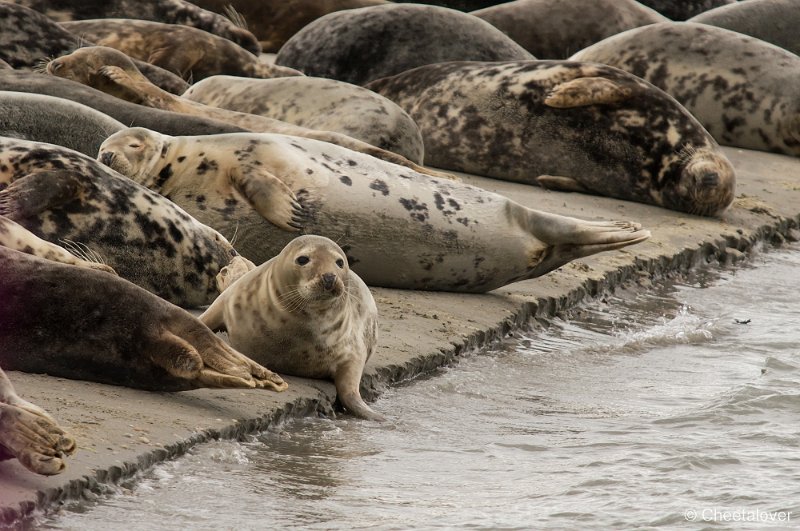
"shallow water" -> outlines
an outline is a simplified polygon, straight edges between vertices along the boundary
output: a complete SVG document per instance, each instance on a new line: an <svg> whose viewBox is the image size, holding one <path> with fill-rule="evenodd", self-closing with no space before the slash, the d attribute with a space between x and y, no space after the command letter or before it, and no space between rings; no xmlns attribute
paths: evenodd
<svg viewBox="0 0 800 531"><path fill-rule="evenodd" d="M373 407L392 416L385 425L349 419L298 419L242 443L217 442L200 446L181 459L160 465L97 502L69 505L53 516L39 521L40 527L83 530L128 529L262 529L279 528L352 529L469 528L473 529L700 528L707 523L715 529L800 526L800 307L796 282L800 268L799 248L764 253L736 271L696 273L691 279L663 282L646 291L626 292L591 303L562 320L557 318L429 377L387 391Z"/></svg>

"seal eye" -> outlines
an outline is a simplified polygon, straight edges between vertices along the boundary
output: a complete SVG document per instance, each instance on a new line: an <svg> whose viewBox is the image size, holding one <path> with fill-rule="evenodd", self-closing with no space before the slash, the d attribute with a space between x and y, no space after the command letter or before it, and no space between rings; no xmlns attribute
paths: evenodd
<svg viewBox="0 0 800 531"><path fill-rule="evenodd" d="M296 263L301 266L303 266L310 262L310 258L307 256L302 255L304 256L300 256L296 259Z"/></svg>
<svg viewBox="0 0 800 531"><path fill-rule="evenodd" d="M335 263L339 268L343 268L344 267L344 263L343 259L339 258L341 259L337 259Z"/></svg>

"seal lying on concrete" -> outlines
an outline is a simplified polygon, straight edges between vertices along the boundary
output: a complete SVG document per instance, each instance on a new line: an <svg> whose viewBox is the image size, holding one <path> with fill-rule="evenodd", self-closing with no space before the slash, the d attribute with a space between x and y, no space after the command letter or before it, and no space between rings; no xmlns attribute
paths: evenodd
<svg viewBox="0 0 800 531"><path fill-rule="evenodd" d="M148 81L123 53L108 47L87 47L51 61L47 65L48 73L83 83L124 100L156 108L224 121L258 132L280 133L315 139L336 144L392 162L406 166L420 172L438 176L445 176L439 172L425 168L399 154L387 151L367 143L336 132L314 130L266 117L232 111L208 106L178 97L160 89Z"/></svg>
<svg viewBox="0 0 800 531"><path fill-rule="evenodd" d="M79 37L70 33L53 21L34 10L8 3L0 2L0 59L5 59L13 68L32 68L40 66L47 59L69 53L83 44ZM162 89L177 94L184 92L188 87L185 81L168 71L141 61L135 62L145 76Z"/></svg>
<svg viewBox="0 0 800 531"><path fill-rule="evenodd" d="M224 237L214 230L200 223L174 204L163 197L123 177L92 159L66 148L49 144L0 137L0 214L8 217L40 237L52 243L68 241L87 247L98 255L122 277L176 304L189 307L207 305L218 295L215 276L237 253Z"/></svg>
<svg viewBox="0 0 800 531"><path fill-rule="evenodd" d="M719 215L734 199L735 177L733 167L707 132L680 104L656 87L622 71L602 65L560 61L525 61L500 63L457 62L428 65L368 84L367 87L395 101L411 115L424 133L426 164L567 191L580 191L651 204L700 215Z"/></svg>
<svg viewBox="0 0 800 531"><path fill-rule="evenodd" d="M633 0L594 0L590 2L583 0L516 0L472 12L471 14L495 26L539 59L564 59L589 45L625 30L653 23L668 21L665 17Z"/></svg>
<svg viewBox="0 0 800 531"><path fill-rule="evenodd" d="M362 87L331 79L308 77L288 77L272 79L248 79L231 76L214 76L194 84L182 97L192 101L240 112L265 116L315 130L338 132L386 150L401 154L410 160L423 161L423 141L419 128L412 118L396 104L388 99Z"/></svg>
<svg viewBox="0 0 800 531"><path fill-rule="evenodd" d="M170 71L186 80L197 81L213 75L226 74L245 77L266 78L303 75L296 70L262 62L253 54L229 40L193 27L140 20L108 18L67 22L60 23L66 30L100 46L107 46L121 51L130 57L142 60Z"/></svg>
<svg viewBox="0 0 800 531"><path fill-rule="evenodd" d="M35 473L45 475L54 475L63 471L66 466L64 459L75 451L75 442L61 429L53 418L41 408L19 397L5 373L0 368L0 461L16 457L23 466ZM0 323L0 331L4 328Z"/></svg>
<svg viewBox="0 0 800 531"><path fill-rule="evenodd" d="M287 385L280 377L231 348L189 313L118 277L90 269L65 265L0 247L0 269L4 272L0 291L0 366L9 369L158 391L175 391L204 387L227 388L265 388L277 391L285 390Z"/></svg>
<svg viewBox="0 0 800 531"><path fill-rule="evenodd" d="M100 145L109 135L125 128L122 123L94 109L69 100L50 96L7 91L0 91L0 136L4 136L50 143L60 145L80 152L95 158Z"/></svg>
<svg viewBox="0 0 800 531"><path fill-rule="evenodd" d="M440 180L334 145L302 138L270 134L238 134L172 138L137 127L114 134L101 146L99 159L127 176L171 198L209 224L226 231L238 227L236 244L244 256L259 264L276 255L295 234L285 228L322 235L343 243L353 270L370 285L401 288L469 292L484 292L513 282L542 275L576 258L637 243L649 238L649 232L630 222L589 222L528 209L500 195L457 182Z"/></svg>
<svg viewBox="0 0 800 531"><path fill-rule="evenodd" d="M89 0L73 1L53 0L11 0L17 4L21 4L40 12L58 22L99 18L121 18L150 20L165 23L188 25L212 33L233 41L252 53L257 55L262 51L255 36L242 26L223 16L200 8L193 4L182 0Z"/></svg>
<svg viewBox="0 0 800 531"><path fill-rule="evenodd" d="M292 241L277 256L236 280L199 318L213 330L226 330L232 347L282 373L305 377L334 379L339 400L352 414L362 418L382 421L384 417L366 405L360 395L359 386L365 363L376 349L378 311L370 291L361 279L349 269L344 251L332 241L320 236L300 236Z"/></svg>
<svg viewBox="0 0 800 531"><path fill-rule="evenodd" d="M798 156L800 150L800 57L763 41L735 32L702 24L688 23L661 23L627 31L599 42L575 54L571 59L604 63L623 69L649 81L674 97L686 107L721 144Z"/></svg>
<svg viewBox="0 0 800 531"><path fill-rule="evenodd" d="M425 64L461 60L487 61L535 59L530 53L491 25L467 14L441 7L410 4L389 4L335 12L311 22L286 42L277 54L276 63L303 71L308 76L325 77L362 85L372 80L393 75Z"/></svg>

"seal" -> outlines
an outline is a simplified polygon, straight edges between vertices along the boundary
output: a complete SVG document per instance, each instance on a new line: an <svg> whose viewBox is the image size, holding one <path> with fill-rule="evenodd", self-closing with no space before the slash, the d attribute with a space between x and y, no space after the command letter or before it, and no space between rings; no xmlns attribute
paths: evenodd
<svg viewBox="0 0 800 531"><path fill-rule="evenodd" d="M0 368L0 460L15 458L27 469L40 475L54 475L62 472L66 466L64 459L75 451L75 441L64 432L50 415L41 408L19 397L5 373Z"/></svg>
<svg viewBox="0 0 800 531"><path fill-rule="evenodd" d="M86 268L70 266L0 247L0 263L3 273L0 297L4 301L0 313L0 366L9 369L158 391L177 391L202 387L225 388L261 388L282 391L288 386L281 378L229 346L188 312L114 275Z"/></svg>
<svg viewBox="0 0 800 531"><path fill-rule="evenodd" d="M0 58L6 61L14 68L35 68L48 59L69 53L83 44L80 38L70 33L53 21L36 11L10 3L2 2L0 6ZM188 87L187 83L175 75L165 70L138 60L137 65L145 76L162 89L177 94L184 92Z"/></svg>
<svg viewBox="0 0 800 531"><path fill-rule="evenodd" d="M248 79L231 76L214 76L195 83L182 97L189 100L234 111L265 116L315 130L338 132L392 152L400 154L413 161L422 161L424 156L422 136L418 126L410 116L396 104L388 99L362 87L331 79L307 77L288 77L272 79Z"/></svg>
<svg viewBox="0 0 800 531"><path fill-rule="evenodd" d="M83 83L124 100L155 108L210 118L234 124L254 132L279 133L315 139L336 144L431 175L445 177L442 173L419 166L422 161L412 161L403 156L336 132L314 130L271 118L212 107L181 98L158 88L141 75L126 55L109 47L85 47L65 56L50 61L47 66L48 73Z"/></svg>
<svg viewBox="0 0 800 531"><path fill-rule="evenodd" d="M699 215L719 215L734 199L735 171L714 140L691 114L663 91L623 71L603 65L562 61L524 61L498 63L457 62L428 65L366 85L371 89L395 101L415 119L424 135L426 164L560 190L584 192L651 204Z"/></svg>
<svg viewBox="0 0 800 531"><path fill-rule="evenodd" d="M37 11L58 22L99 18L122 18L148 20L165 23L191 26L230 40L257 56L261 50L256 37L244 27L242 21L238 24L223 16L198 7L192 3L181 0L149 0L145 2L138 0L83 0L79 2L58 0L12 0L14 3L24 5Z"/></svg>
<svg viewBox="0 0 800 531"><path fill-rule="evenodd" d="M722 6L736 3L737 0L639 0L640 3L657 11L673 21L683 21L709 10Z"/></svg>
<svg viewBox="0 0 800 531"><path fill-rule="evenodd" d="M365 404L360 394L359 386L365 363L376 350L378 313L375 301L365 283L349 269L344 251L335 243L327 238L314 235L305 235L294 239L275 257L242 276L223 292L198 319L213 330L225 330L233 347L256 360L289 375L334 380L338 398L348 411L359 417L372 420L385 420L382 416Z"/></svg>
<svg viewBox="0 0 800 531"><path fill-rule="evenodd" d="M285 43L277 54L275 63L300 70L309 76L330 78L359 85L363 85L372 80L396 74L426 64L458 60L495 61L535 59L530 53L490 24L465 13L441 7L412 4L388 4L335 12L308 24Z"/></svg>
<svg viewBox="0 0 800 531"><path fill-rule="evenodd" d="M60 146L0 137L0 215L6 216L41 238L52 243L70 242L92 254L99 256L122 277L178 305L192 307L208 305L218 294L215 277L237 254L228 241L216 231L200 223L170 201L122 176L84 155Z"/></svg>
<svg viewBox="0 0 800 531"><path fill-rule="evenodd" d="M721 6L701 13L689 19L688 22L707 24L745 34L774 44L800 56L800 34L797 30L800 25L800 10L796 1L792 0L750 0Z"/></svg>
<svg viewBox="0 0 800 531"><path fill-rule="evenodd" d="M246 129L227 123L198 116L193 116L150 108L124 101L82 84L63 78L26 71L8 70L0 70L0 90L48 95L76 102L101 112L124 124L144 127L171 135L190 135L213 134L247 131ZM78 137L84 135L76 130L72 133Z"/></svg>
<svg viewBox="0 0 800 531"><path fill-rule="evenodd" d="M50 96L7 91L0 91L0 136L5 136L57 144L80 152L93 158L96 157L100 144L110 135L125 128L123 124L96 110L72 101Z"/></svg>
<svg viewBox="0 0 800 531"><path fill-rule="evenodd" d="M197 81L210 76L224 74L247 77L264 78L287 76L299 76L303 74L293 69L262 62L253 54L229 40L193 27L140 20L108 18L67 22L60 23L63 28L99 46L107 46L121 51L130 57L138 59L165 69L189 81Z"/></svg>
<svg viewBox="0 0 800 531"><path fill-rule="evenodd" d="M595 44L575 54L572 59L610 64L647 80L673 96L693 114L720 144L796 156L800 155L800 86L797 82L800 71L800 58L792 53L760 40L732 31L702 24L688 23L662 23L630 30Z"/></svg>
<svg viewBox="0 0 800 531"><path fill-rule="evenodd" d="M248 24L261 46L263 52L276 53L288 39L309 23L332 12L389 3L385 0L286 0L279 2L270 2L246 0L194 0L194 4L214 12L224 14L232 7Z"/></svg>
<svg viewBox="0 0 800 531"><path fill-rule="evenodd" d="M209 225L225 231L238 227L236 246L243 256L259 264L278 254L298 230L341 241L351 267L369 285L399 288L483 293L509 283L542 275L576 258L641 242L649 237L649 232L630 222L585 221L529 209L502 196L458 182L437 179L334 145L309 139L273 134L237 134L171 138L139 127L115 133L101 146L99 159L125 175L169 197ZM303 206L297 213L294 198Z"/></svg>
<svg viewBox="0 0 800 531"><path fill-rule="evenodd" d="M589 2L582 0L516 0L472 12L471 14L495 26L539 59L565 59L574 53L596 42L625 30L653 23L668 21L666 17L634 0L596 0Z"/></svg>

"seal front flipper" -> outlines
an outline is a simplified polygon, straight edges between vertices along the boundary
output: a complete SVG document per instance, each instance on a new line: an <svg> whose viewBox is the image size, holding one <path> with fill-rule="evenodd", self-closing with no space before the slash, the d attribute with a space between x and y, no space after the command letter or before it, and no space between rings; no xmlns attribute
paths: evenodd
<svg viewBox="0 0 800 531"><path fill-rule="evenodd" d="M12 182L9 186L0 192L0 214L16 221L22 219L36 216L45 211L54 208L59 207L79 198L84 189L84 182L76 172L65 170L49 170L29 174Z"/></svg>
<svg viewBox="0 0 800 531"><path fill-rule="evenodd" d="M148 91L144 91L140 90L141 82L133 78L123 69L117 66L105 65L98 70L97 76L102 83L94 82L91 84L98 87L101 90L118 98L133 103L151 106L150 99L147 95Z"/></svg>
<svg viewBox="0 0 800 531"><path fill-rule="evenodd" d="M626 86L604 77L581 77L564 82L554 86L545 98L544 103L550 107L559 108L568 108L592 105L605 105L619 103L629 98L634 94L631 86Z"/></svg>
<svg viewBox="0 0 800 531"><path fill-rule="evenodd" d="M546 189L570 192L575 192L588 193L590 191L574 178L564 176L544 175L540 175L533 180L536 184Z"/></svg>
<svg viewBox="0 0 800 531"><path fill-rule="evenodd" d="M278 178L266 171L250 169L245 173L236 168L230 175L231 182L236 189L263 218L284 230L296 232L302 229L304 218L302 206L291 189Z"/></svg>

